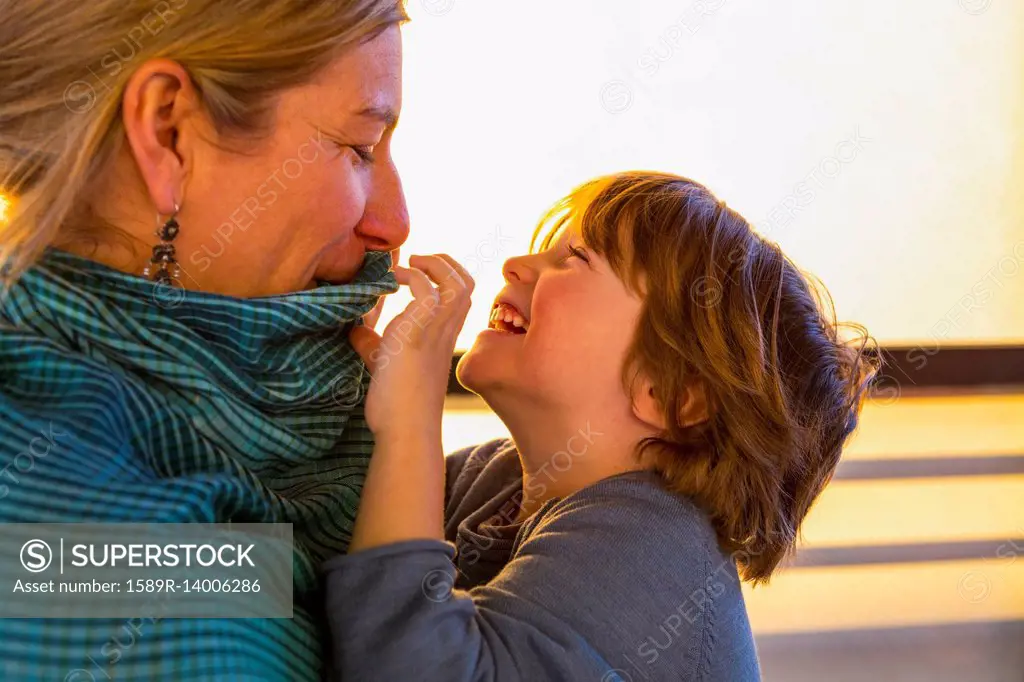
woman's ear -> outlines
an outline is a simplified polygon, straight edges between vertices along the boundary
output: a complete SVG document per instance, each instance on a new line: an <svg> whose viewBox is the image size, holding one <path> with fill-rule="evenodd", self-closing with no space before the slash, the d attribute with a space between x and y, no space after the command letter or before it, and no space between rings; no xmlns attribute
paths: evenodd
<svg viewBox="0 0 1024 682"><path fill-rule="evenodd" d="M194 120L202 116L197 109L198 96L190 76L180 63L165 58L154 58L139 66L127 82L121 116L129 148L155 209L165 216L176 212L176 204L182 202L190 160L183 151L196 135L184 123L190 116Z"/></svg>
<svg viewBox="0 0 1024 682"><path fill-rule="evenodd" d="M664 414L663 407L657 399L653 383L648 378L641 378L637 381L633 401L633 411L636 418L658 431L664 431L668 429ZM684 427L690 427L701 423L709 419L705 384L699 380L693 380L685 383L683 388L684 394L681 403L678 423Z"/></svg>

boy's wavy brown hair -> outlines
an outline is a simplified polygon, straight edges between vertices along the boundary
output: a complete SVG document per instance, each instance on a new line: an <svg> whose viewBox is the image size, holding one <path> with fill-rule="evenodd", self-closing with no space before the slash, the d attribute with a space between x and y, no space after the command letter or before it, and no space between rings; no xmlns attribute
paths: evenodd
<svg viewBox="0 0 1024 682"><path fill-rule="evenodd" d="M546 249L563 228L573 229L588 247L604 257L623 282L643 299L642 313L623 370L624 386L631 396L639 376L649 377L668 424L667 430L638 444L637 456L662 474L672 489L692 499L709 514L723 547L735 557L744 580L766 582L795 544L800 523L836 469L844 443L856 427L863 400L879 368L876 344L861 325L837 323L831 298L822 285L820 293L778 246L754 232L750 224L698 182L665 173L629 172L598 178L577 188L550 210L534 235L533 248ZM680 417L687 386L701 385L706 395L709 419L695 426L682 426ZM849 339L839 336L844 326L855 332Z"/></svg>

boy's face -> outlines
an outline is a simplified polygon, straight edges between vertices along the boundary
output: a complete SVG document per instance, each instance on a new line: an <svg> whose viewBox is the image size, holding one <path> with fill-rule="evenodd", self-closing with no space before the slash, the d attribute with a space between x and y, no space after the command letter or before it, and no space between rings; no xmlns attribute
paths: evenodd
<svg viewBox="0 0 1024 682"><path fill-rule="evenodd" d="M489 328L481 332L459 364L457 375L464 386L485 398L500 415L503 407L522 404L566 411L588 418L630 407L621 380L623 363L633 338L641 307L641 299L629 291L604 259L586 246L570 224L546 251L508 259L502 269L507 284L492 305L492 318Z"/></svg>

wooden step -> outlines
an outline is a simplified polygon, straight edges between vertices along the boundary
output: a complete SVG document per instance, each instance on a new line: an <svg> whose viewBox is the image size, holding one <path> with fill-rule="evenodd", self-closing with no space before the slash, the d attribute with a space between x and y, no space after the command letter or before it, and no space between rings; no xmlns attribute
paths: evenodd
<svg viewBox="0 0 1024 682"><path fill-rule="evenodd" d="M765 588L743 586L752 627L759 634L802 633L843 630L922 626L940 624L1024 620L1024 554L1015 558L982 560L843 567L799 568L780 571Z"/></svg>

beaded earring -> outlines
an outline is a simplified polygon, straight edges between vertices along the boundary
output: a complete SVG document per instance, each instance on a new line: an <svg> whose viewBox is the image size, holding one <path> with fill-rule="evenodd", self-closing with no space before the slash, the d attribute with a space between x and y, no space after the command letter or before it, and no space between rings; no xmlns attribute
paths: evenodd
<svg viewBox="0 0 1024 682"><path fill-rule="evenodd" d="M161 225L161 218L158 212L157 221L158 228L155 233L160 239L161 243L153 247L153 254L150 262L143 271L143 275L158 284L169 286L180 277L181 271L176 259L176 250L172 243L178 235L180 228L177 218L180 208L176 202L174 212L168 220Z"/></svg>

